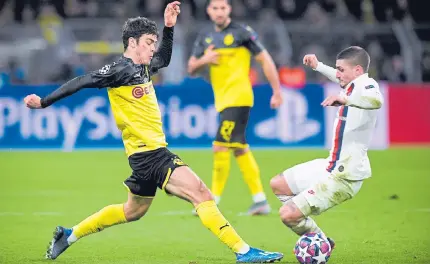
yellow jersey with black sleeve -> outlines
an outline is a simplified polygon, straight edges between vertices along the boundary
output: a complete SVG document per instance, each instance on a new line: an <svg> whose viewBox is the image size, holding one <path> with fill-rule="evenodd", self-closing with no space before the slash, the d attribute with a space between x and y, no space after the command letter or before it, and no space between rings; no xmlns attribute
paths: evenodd
<svg viewBox="0 0 430 264"><path fill-rule="evenodd" d="M210 80L213 89L215 101L215 107L219 113L226 108L230 107L253 106L254 102L252 87L249 76L252 55L256 55L265 49L259 40L257 34L251 27L237 23L231 22L227 27L220 31L216 31L214 25L199 34L194 44L192 55L198 58L202 56L207 48L211 45L214 45L214 50L219 53L219 57L218 64L211 64L209 67Z"/></svg>
<svg viewBox="0 0 430 264"><path fill-rule="evenodd" d="M83 88L102 88L107 87L110 104L118 128L122 133L122 138L127 156L140 152L145 152L168 146L162 127L162 119L155 91L151 79L151 75L155 74L161 68L168 66L171 57L173 38L173 28L165 27L163 30L163 38L159 50L155 53L150 65L135 64L131 59L121 56L116 62L106 65L101 69L82 76L77 77L71 80L41 100L42 108L46 107L61 99L74 93Z"/></svg>
<svg viewBox="0 0 430 264"><path fill-rule="evenodd" d="M118 128L122 133L122 139L128 156L138 152L148 151L167 146L165 135L162 129L162 122L161 115L154 87L150 79L149 70L149 66L143 66L141 71L133 73L136 81L117 87L111 87L107 89L113 115Z"/></svg>

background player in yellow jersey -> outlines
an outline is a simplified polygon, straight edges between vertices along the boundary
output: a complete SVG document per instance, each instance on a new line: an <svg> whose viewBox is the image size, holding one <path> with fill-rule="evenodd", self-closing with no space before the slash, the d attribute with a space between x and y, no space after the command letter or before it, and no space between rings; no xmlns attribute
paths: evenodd
<svg viewBox="0 0 430 264"><path fill-rule="evenodd" d="M55 259L71 245L84 236L99 232L108 227L138 220L146 214L155 196L157 187L164 190L193 204L204 226L211 231L235 253L237 262L247 263L256 262L271 262L282 259L283 254L274 252L267 252L251 247L240 237L218 209L209 190L197 175L176 155L169 151L162 128L161 115L151 77L159 69L168 65L171 57L173 38L173 27L176 23L180 3L176 1L167 5L165 12L165 26L163 30L163 39L158 52L154 52L159 32L154 21L140 17L128 19L123 28L124 53L118 61L107 65L98 71L72 79L49 95L43 98L33 94L26 97L24 101L29 108L39 109L47 107L59 100L76 92L83 88L101 88L108 87L109 100L118 127L122 134L122 138L133 174L123 182L129 191L127 201L123 204L108 205L71 228L57 226L46 254L46 258ZM103 174L94 177L103 177Z"/></svg>
<svg viewBox="0 0 430 264"><path fill-rule="evenodd" d="M261 181L259 168L246 142L245 132L249 117L250 110L254 102L252 87L249 77L252 54L262 66L265 75L274 91L270 102L271 108L278 108L282 102L279 79L276 67L271 57L260 42L256 33L248 26L233 22L230 17L231 6L228 0L209 0L207 12L214 25L200 33L195 42L193 51L188 63L188 72L193 75L204 66L209 66L210 81L214 92L216 110L220 113L220 125L213 146L214 156L212 182L212 192L217 203L219 202L229 175L230 165L230 154L232 149L240 169L253 197L253 204L247 212L252 215L259 214L268 214L271 210L266 198Z"/></svg>

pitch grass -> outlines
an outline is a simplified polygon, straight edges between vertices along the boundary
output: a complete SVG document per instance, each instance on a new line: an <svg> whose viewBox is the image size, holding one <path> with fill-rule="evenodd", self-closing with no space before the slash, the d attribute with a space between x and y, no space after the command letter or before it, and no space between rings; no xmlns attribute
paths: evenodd
<svg viewBox="0 0 430 264"><path fill-rule="evenodd" d="M105 152L0 152L0 263L48 263L44 258L44 252L56 225L71 226L108 204L123 202L127 195L121 182L131 173L123 151ZM371 151L369 155L372 163L373 177L365 182L362 189L355 198L315 218L320 227L338 243L329 263L367 263L371 264L382 263L430 263L430 148L412 149L403 148L384 151ZM207 230L203 227L198 219L190 214L191 206L182 200L167 196L160 191L147 215L138 222L114 227L80 241L54 262L59 263L161 263L235 263L234 255ZM265 188L274 212L268 217L252 217L239 215L251 204L250 196L234 160L230 177L220 208L242 237L253 246L285 253L282 263L297 263L291 251L298 237L280 223L277 213L280 204L275 197L269 193L269 179L283 169L298 163L328 155L325 150L256 150L255 155L260 165ZM209 186L211 173L212 155L209 150L176 151Z"/></svg>

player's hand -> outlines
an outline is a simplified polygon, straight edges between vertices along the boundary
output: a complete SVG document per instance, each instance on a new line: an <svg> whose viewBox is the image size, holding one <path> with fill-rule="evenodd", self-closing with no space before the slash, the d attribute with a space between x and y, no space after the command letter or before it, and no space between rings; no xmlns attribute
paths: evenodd
<svg viewBox="0 0 430 264"><path fill-rule="evenodd" d="M38 96L34 94L30 94L32 95L29 95L24 98L24 102L28 108L33 109L38 109L42 108L41 103L41 98Z"/></svg>
<svg viewBox="0 0 430 264"><path fill-rule="evenodd" d="M272 109L275 109L280 107L283 101L281 93L276 93L274 94L273 94L270 101L270 105Z"/></svg>
<svg viewBox="0 0 430 264"><path fill-rule="evenodd" d="M325 107L328 106L336 106L345 105L346 103L346 97L339 95L333 95L329 96L320 104Z"/></svg>
<svg viewBox="0 0 430 264"><path fill-rule="evenodd" d="M206 49L204 55L204 59L206 64L213 64L218 65L219 53L214 50L214 45L212 44Z"/></svg>
<svg viewBox="0 0 430 264"><path fill-rule="evenodd" d="M304 64L310 67L315 70L316 69L319 62L315 54L308 54L304 56L303 60L303 64Z"/></svg>
<svg viewBox="0 0 430 264"><path fill-rule="evenodd" d="M177 22L177 18L180 12L180 4L182 4L178 1L173 1L175 2L170 3L166 6L164 14L165 26L167 27L171 27L175 26L176 22Z"/></svg>

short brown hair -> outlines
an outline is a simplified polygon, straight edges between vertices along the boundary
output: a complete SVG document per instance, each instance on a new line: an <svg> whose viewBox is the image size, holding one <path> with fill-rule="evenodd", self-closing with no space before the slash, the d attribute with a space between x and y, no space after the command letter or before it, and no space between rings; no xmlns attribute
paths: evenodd
<svg viewBox="0 0 430 264"><path fill-rule="evenodd" d="M364 72L368 72L370 61L370 57L366 50L358 46L351 46L339 52L336 58L337 60L341 59L348 60L353 64L355 65L359 65L363 68Z"/></svg>

